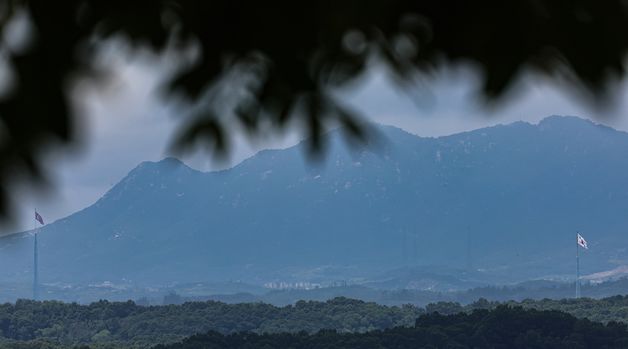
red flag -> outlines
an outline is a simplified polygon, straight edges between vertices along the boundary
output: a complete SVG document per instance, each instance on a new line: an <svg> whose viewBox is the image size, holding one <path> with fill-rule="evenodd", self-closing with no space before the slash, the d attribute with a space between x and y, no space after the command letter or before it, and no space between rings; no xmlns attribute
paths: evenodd
<svg viewBox="0 0 628 349"><path fill-rule="evenodd" d="M42 225L44 225L44 221L41 215L35 211L35 219Z"/></svg>

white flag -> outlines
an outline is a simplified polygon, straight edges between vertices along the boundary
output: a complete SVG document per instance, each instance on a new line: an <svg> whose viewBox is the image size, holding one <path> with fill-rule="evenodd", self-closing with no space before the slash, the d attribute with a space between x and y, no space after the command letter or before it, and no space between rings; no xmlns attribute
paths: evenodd
<svg viewBox="0 0 628 349"><path fill-rule="evenodd" d="M583 248L588 249L587 241L579 234L577 234L577 241L578 245L582 246Z"/></svg>

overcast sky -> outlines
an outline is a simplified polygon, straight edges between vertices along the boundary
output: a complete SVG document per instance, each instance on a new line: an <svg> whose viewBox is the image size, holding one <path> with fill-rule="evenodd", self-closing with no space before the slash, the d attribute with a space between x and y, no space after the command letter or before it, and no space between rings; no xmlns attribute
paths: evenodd
<svg viewBox="0 0 628 349"><path fill-rule="evenodd" d="M178 117L176 106L167 104L157 96L156 89L165 69L172 63L169 57L156 58L148 55L139 55L113 61L114 72L106 85L89 88L82 86L76 96L82 111L82 151L73 154L55 153L47 155L53 190L44 193L19 187L20 197L18 209L19 224L5 228L4 232L18 231L33 228L33 208L37 208L48 222L61 218L88 206L94 202L142 161L158 161L164 157ZM478 85L478 76L470 67L456 66L439 72L418 82L411 92L400 92L388 78L385 71L376 68L353 88L339 93L339 97L366 116L379 123L397 126L420 136L440 136L502 123L509 123L521 120L534 123L549 115L576 115L628 131L628 117L624 117L628 108L628 94L628 83L624 82L618 88L618 104L606 110L592 110L578 98L530 74L521 79L518 90L499 107L486 109L475 96ZM292 145L300 139L291 134L287 138L264 144L249 145L241 139L232 153L231 165L236 164L262 148L272 147L277 148ZM183 160L196 169L209 170L212 166L205 155L200 154Z"/></svg>

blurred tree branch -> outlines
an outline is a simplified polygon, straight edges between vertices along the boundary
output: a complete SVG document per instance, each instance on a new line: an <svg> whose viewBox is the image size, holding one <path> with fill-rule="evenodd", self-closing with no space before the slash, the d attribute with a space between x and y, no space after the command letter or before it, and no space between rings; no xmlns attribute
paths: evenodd
<svg viewBox="0 0 628 349"><path fill-rule="evenodd" d="M585 89L598 96L604 95L610 79L623 77L625 53L628 46L628 9L625 1L532 0L432 1L388 0L297 1L177 0L0 0L0 31L3 37L2 50L15 81L0 101L0 212L7 213L10 184L16 174L24 174L32 180L44 178L38 156L46 147L72 144L75 137L74 122L76 118L69 102L68 87L78 79L100 79L93 63L94 47L113 36L124 36L134 47L148 47L158 52L173 46L183 51L191 44L198 48L198 59L174 75L166 88L172 95L183 96L193 104L205 99L205 105L190 122L182 124L174 144L176 149L185 149L203 139L219 154L229 152L230 120L234 120L254 136L264 121L279 129L295 121L300 123L311 141L313 153L321 149L322 130L329 124L342 124L358 139L364 137L364 128L353 114L329 95L331 89L346 85L364 74L369 59L376 57L391 69L400 83L408 83L416 73L428 73L440 65L462 60L472 62L482 70L484 79L483 90L488 99L500 97L524 68L534 69L554 78L565 72ZM25 48L16 49L7 42L7 29L19 13L27 13L33 33ZM219 84L240 84L241 90L229 104L207 92Z"/></svg>

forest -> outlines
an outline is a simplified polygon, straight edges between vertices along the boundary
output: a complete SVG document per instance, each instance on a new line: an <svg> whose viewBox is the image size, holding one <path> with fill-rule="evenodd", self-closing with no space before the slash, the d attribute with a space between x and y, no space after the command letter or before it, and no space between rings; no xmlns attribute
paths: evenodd
<svg viewBox="0 0 628 349"><path fill-rule="evenodd" d="M373 331L391 330L386 334L411 337L420 335L410 329L417 323L431 326L437 319L464 327L461 323L479 316L487 316L495 311L505 316L522 316L518 321L526 321L530 317L539 317L532 322L542 323L540 318L548 316L546 323L551 323L553 317L573 319L569 326L584 326L591 330L612 332L613 340L624 338L612 330L628 324L628 296L615 296L602 299L527 300L520 302L493 302L483 299L467 305L451 302L432 303L423 308L410 305L388 306L340 297L323 302L313 301L300 301L288 306L278 307L263 303L250 303L228 304L213 301L201 302L189 302L179 305L141 306L133 302L115 302L101 301L86 305L53 301L40 302L25 300L0 305L0 347L23 348L66 348L70 347L109 348L149 348L159 344L169 345L180 341L181 348L191 347L194 340L208 341L220 348L212 341L231 343L244 333L260 340L293 340L297 347L319 342L316 336L331 336L341 341L365 341ZM540 335L545 342L547 335L530 328L531 336ZM415 331L433 333L434 329L427 328ZM342 335L366 333L365 337ZM571 334L557 342L563 343ZM519 309L510 313L504 309ZM443 328L446 338L452 338ZM611 347L615 344L602 342ZM276 333L278 337L269 336Z"/></svg>
<svg viewBox="0 0 628 349"><path fill-rule="evenodd" d="M212 331L202 335L195 335L179 343L168 345L157 345L156 349L225 348L510 348L626 348L628 344L628 332L625 324L616 322L606 324L596 323L557 311L542 311L502 305L492 310L479 309L469 313L461 313L453 315L444 315L437 313L423 315L417 319L415 326L372 331L365 333L343 333L332 330L324 330L310 335L306 332L292 333L264 334L241 333L225 335Z"/></svg>
<svg viewBox="0 0 628 349"><path fill-rule="evenodd" d="M322 329L332 328L341 332L362 332L399 326L411 326L423 310L414 306L391 307L343 298L338 298L325 302L311 302L301 301L287 307L277 307L262 303L227 304L213 301L203 302L189 302L179 305L151 306L141 306L131 302L115 302L101 301L87 305L71 304L54 301L39 302L28 300L20 300L13 304L0 305L0 343L14 347L21 345L25 348L52 348L83 344L99 347L111 347L146 348L159 343L170 343L196 333L203 333L209 330L227 334L246 331L259 333L294 332L304 331L312 333Z"/></svg>

